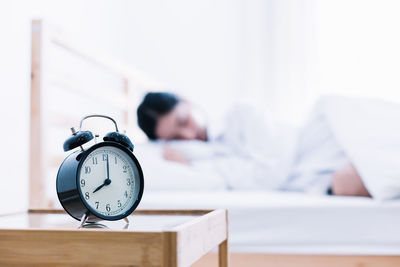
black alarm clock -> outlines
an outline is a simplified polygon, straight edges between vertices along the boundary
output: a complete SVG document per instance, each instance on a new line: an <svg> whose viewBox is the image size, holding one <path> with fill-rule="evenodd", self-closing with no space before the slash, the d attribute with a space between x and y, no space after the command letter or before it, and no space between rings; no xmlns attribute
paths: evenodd
<svg viewBox="0 0 400 267"><path fill-rule="evenodd" d="M63 162L58 171L56 185L57 192L60 203L67 213L77 220L81 221L81 225L87 222L96 222L100 220L117 220L124 219L136 209L141 200L144 188L144 181L142 169L137 159L133 153L134 146L128 137L118 131L117 123L110 117L102 115L90 115L83 118L80 123L80 127L78 131L71 127L72 136L65 141L63 147L65 152L78 148L78 150L70 154ZM94 137L91 131L82 131L82 124L85 119L94 117L99 117L109 119L114 123L116 131L105 135L102 142L96 143L85 150L82 145L91 141Z"/></svg>

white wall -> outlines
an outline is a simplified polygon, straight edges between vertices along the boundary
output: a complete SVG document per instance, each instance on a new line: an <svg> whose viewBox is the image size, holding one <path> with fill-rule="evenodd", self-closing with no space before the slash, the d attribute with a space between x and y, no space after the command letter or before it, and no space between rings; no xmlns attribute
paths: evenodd
<svg viewBox="0 0 400 267"><path fill-rule="evenodd" d="M301 124L316 97L312 93L313 89L317 86L318 80L316 73L317 63L315 21L315 0L287 0L283 1L271 0L267 2L266 23L267 27L266 31L268 47L267 48L268 57L265 64L268 66L267 79L267 83L263 89L266 98L272 98L272 106L277 118L297 124Z"/></svg>
<svg viewBox="0 0 400 267"><path fill-rule="evenodd" d="M335 93L359 96L377 97L396 101L400 101L400 37L399 32L400 18L399 14L400 8L400 2L391 0L373 1L352 0L348 1L342 0L338 1L316 1L316 23L318 40L319 74L320 84L319 93Z"/></svg>
<svg viewBox="0 0 400 267"><path fill-rule="evenodd" d="M240 15L239 10L240 1L221 0L189 1L180 0L166 1L152 1L130 1L127 7L130 15L130 22L128 31L130 48L126 60L143 70L152 74L166 84L166 89L176 91L194 101L202 107L207 107L218 113L225 109L235 98L238 85L236 77L241 75L238 56L240 48L238 32Z"/></svg>
<svg viewBox="0 0 400 267"><path fill-rule="evenodd" d="M272 111L278 118L297 123L302 121L311 103L316 98L311 95L317 83L316 70L315 17L313 0L298 1L256 0L250 1L240 0L232 1L224 0L186 1L182 0L162 1L130 1L127 7L130 15L129 36L130 49L126 58L129 62L161 79L167 85L167 89L176 91L190 98L209 111L209 117L218 117L235 102L246 102Z"/></svg>

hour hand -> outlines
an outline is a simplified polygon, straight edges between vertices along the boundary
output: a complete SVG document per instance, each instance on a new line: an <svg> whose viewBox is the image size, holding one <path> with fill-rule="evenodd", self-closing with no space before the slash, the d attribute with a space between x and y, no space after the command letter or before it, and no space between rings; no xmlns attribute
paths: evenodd
<svg viewBox="0 0 400 267"><path fill-rule="evenodd" d="M93 192L94 193L101 189L103 187L110 184L111 182L111 180L107 178L107 179L104 180L103 184L97 187Z"/></svg>
<svg viewBox="0 0 400 267"><path fill-rule="evenodd" d="M104 182L103 184L97 187L93 192L94 194L96 192L106 185Z"/></svg>

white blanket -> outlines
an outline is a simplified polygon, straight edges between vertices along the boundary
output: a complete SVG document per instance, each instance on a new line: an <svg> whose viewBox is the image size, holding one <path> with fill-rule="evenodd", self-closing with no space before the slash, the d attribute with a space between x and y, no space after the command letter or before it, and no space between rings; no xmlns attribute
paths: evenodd
<svg viewBox="0 0 400 267"><path fill-rule="evenodd" d="M283 183L279 189L287 191L293 191L304 192L314 194L326 194L332 183L334 174L338 170L349 164L350 161L342 146L341 146L331 128L331 124L326 114L326 103L329 103L330 98L320 98L313 108L306 123L298 133L293 162L287 180Z"/></svg>
<svg viewBox="0 0 400 267"><path fill-rule="evenodd" d="M326 115L334 134L359 173L366 187L373 197L377 199L391 199L400 197L400 104L393 103L381 100L337 97L331 97L324 100Z"/></svg>

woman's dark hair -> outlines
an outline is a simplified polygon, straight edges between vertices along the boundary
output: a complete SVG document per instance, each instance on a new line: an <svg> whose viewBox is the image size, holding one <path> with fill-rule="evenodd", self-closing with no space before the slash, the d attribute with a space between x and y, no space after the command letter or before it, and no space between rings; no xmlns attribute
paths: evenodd
<svg viewBox="0 0 400 267"><path fill-rule="evenodd" d="M148 92L145 96L142 102L139 106L137 110L137 117L139 126L149 138L153 140L157 139L155 132L156 127L157 123L159 117L164 115L170 112L180 101L179 97L174 94L165 92Z"/></svg>

